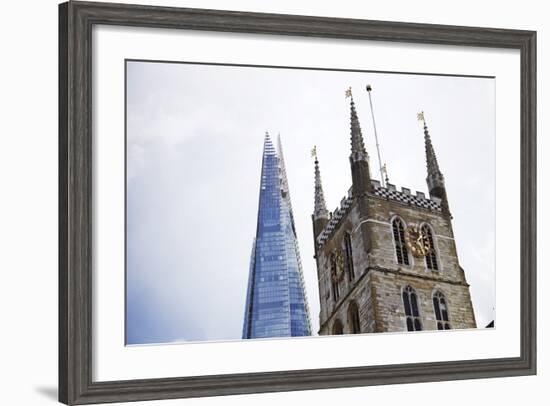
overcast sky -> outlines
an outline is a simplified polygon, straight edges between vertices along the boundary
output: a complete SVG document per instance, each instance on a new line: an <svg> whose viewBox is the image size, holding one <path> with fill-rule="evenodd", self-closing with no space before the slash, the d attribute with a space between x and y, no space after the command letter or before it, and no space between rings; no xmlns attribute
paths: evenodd
<svg viewBox="0 0 550 406"><path fill-rule="evenodd" d="M376 121L383 160L387 163L391 183L427 193L423 130L416 117L417 112L424 110L441 169L445 176L459 258L468 279L479 328L494 319L495 253L495 83L493 79L358 72L347 72L142 62L127 62L127 336L128 344L240 339L251 249L256 227L263 140L265 131L281 135L314 333L318 331L319 304L311 221L313 206L313 163L309 152L316 144L328 210L334 210L351 185L349 162L349 101L344 98L344 91L351 85L374 176L378 180L376 152L366 84L371 84Z"/></svg>

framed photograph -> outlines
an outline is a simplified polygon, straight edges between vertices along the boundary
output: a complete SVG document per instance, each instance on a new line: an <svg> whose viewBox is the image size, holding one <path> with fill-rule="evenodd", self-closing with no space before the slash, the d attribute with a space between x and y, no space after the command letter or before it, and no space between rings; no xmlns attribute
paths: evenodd
<svg viewBox="0 0 550 406"><path fill-rule="evenodd" d="M59 400L67 405L525 375L536 374L536 32L527 31L70 1L59 6Z"/></svg>

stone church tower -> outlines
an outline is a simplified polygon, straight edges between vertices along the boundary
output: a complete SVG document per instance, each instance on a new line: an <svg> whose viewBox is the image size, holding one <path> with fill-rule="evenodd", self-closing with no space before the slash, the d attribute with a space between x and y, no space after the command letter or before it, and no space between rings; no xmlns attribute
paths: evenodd
<svg viewBox="0 0 550 406"><path fill-rule="evenodd" d="M396 189L395 185L388 183L384 186L378 181L371 179L369 161L354 103L351 96L351 151L350 160L352 184L347 195L333 213L327 212L321 181L319 162L315 153L315 204L312 219L320 298L320 335L475 328L476 323L467 281L458 259L443 175L439 166L423 114L419 114L419 119L423 120L429 197L420 192L413 194L406 188Z"/></svg>

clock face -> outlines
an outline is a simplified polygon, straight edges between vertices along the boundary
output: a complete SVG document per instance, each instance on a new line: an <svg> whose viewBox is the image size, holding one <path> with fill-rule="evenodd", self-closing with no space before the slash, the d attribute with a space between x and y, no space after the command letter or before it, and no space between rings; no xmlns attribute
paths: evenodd
<svg viewBox="0 0 550 406"><path fill-rule="evenodd" d="M344 258L341 251L338 251L334 252L331 258L331 276L334 281L339 281L343 279L344 271Z"/></svg>
<svg viewBox="0 0 550 406"><path fill-rule="evenodd" d="M429 239L425 236L417 226L409 226L406 233L405 240L408 247L414 257L419 258L426 256L429 253L430 247Z"/></svg>

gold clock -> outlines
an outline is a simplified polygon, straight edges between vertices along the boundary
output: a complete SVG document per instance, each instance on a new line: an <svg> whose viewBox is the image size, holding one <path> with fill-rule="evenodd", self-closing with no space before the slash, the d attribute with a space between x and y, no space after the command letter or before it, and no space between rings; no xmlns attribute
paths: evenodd
<svg viewBox="0 0 550 406"><path fill-rule="evenodd" d="M409 226L406 233L405 237L405 241L409 249L414 257L419 258L426 256L429 252L431 247L428 239L417 226Z"/></svg>
<svg viewBox="0 0 550 406"><path fill-rule="evenodd" d="M331 256L331 276L333 281L337 282L343 279L344 271L344 258L341 251L334 251Z"/></svg>

